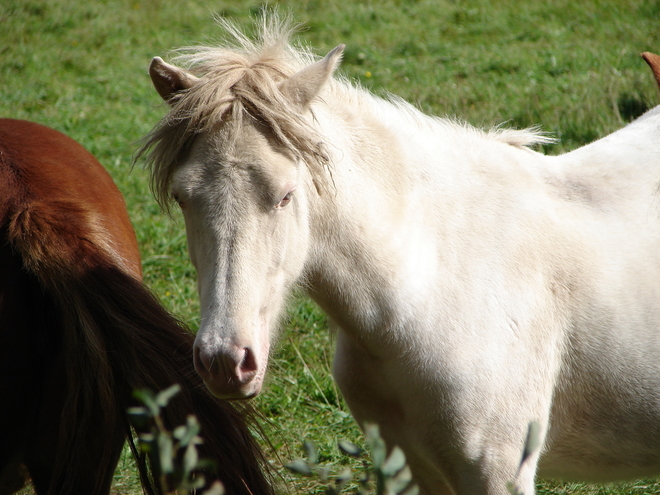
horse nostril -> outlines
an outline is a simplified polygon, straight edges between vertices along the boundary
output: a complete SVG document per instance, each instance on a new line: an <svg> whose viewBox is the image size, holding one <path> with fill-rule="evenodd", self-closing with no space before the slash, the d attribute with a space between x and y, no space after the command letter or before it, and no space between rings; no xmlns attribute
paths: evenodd
<svg viewBox="0 0 660 495"><path fill-rule="evenodd" d="M216 396L228 399L243 399L253 397L259 393L262 382L261 363L259 354L254 352L252 348L233 345L217 349L209 345L210 349L203 345L195 345L193 354L194 366L197 373L203 380L210 391Z"/></svg>
<svg viewBox="0 0 660 495"><path fill-rule="evenodd" d="M239 367L240 371L243 373L251 373L257 371L257 363L255 355L249 348L244 348L244 355Z"/></svg>

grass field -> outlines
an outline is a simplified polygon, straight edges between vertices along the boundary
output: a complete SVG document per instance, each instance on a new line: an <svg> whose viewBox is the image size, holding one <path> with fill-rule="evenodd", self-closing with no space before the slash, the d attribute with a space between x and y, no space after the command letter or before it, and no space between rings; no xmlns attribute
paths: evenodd
<svg viewBox="0 0 660 495"><path fill-rule="evenodd" d="M334 0L280 1L280 8L291 10L304 27L299 39L323 54L341 42L347 45L341 72L377 93L394 92L432 114L457 116L479 126L507 125L521 127L539 124L560 141L544 150L550 154L572 149L616 129L660 100L653 78L638 53L647 50L660 52L660 0L593 0L540 2L536 0L465 1L435 0L386 0L358 2ZM63 131L86 146L110 171L125 196L141 246L146 280L169 308L196 329L199 317L194 272L187 258L182 220L162 215L149 190L147 176L141 165L131 166L137 143L166 111L151 85L146 70L152 56L166 56L171 48L215 40L221 36L211 16L215 13L233 18L245 25L266 5L244 0L223 1L189 0L0 0L0 116L33 120ZM331 379L332 344L325 317L302 295L295 300L272 367L265 393L257 399L272 446L274 463L300 455L301 440L310 439L320 447L323 462L340 463L335 442L343 437L361 443L359 434ZM660 482L652 481L602 487L541 481L537 492L541 494L660 494ZM115 490L119 493L139 493L130 459L125 458L118 469ZM317 489L312 483L292 482L283 474L290 493L312 493Z"/></svg>

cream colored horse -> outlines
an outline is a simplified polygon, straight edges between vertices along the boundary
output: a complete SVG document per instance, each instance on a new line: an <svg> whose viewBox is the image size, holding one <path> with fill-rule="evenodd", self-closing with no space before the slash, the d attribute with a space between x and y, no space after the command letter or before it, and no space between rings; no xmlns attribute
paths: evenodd
<svg viewBox="0 0 660 495"><path fill-rule="evenodd" d="M289 29L272 19L263 23L262 38L254 43L227 25L238 40L234 47L197 49L184 58L191 73L155 58L149 70L156 88L172 109L144 144L158 197L164 204L173 197L183 209L191 257L198 274L202 316L196 343L195 366L211 391L222 397L249 398L260 392L281 310L292 287L301 283L338 326L334 377L358 422L377 421L389 445L399 444L406 452L415 480L427 494L503 494L510 479L529 495L534 493L534 475L601 481L660 474L660 112L657 108L616 133L573 152L553 158L527 148L545 139L536 132L499 129L487 132L423 114L399 99L383 100L332 75L344 49L341 45L319 60L288 45ZM543 446L518 470L529 421L541 424Z"/></svg>

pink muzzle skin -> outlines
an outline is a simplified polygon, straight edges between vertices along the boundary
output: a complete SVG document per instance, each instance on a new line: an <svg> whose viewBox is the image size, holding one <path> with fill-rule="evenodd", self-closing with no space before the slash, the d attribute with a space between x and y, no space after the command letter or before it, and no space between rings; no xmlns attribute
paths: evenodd
<svg viewBox="0 0 660 495"><path fill-rule="evenodd" d="M258 373L259 367L255 353L250 348L234 346L224 352L209 353L195 344L194 351L194 363L196 371L204 381L208 389L217 397L227 399L246 399L254 397L259 394L263 381L263 373Z"/></svg>

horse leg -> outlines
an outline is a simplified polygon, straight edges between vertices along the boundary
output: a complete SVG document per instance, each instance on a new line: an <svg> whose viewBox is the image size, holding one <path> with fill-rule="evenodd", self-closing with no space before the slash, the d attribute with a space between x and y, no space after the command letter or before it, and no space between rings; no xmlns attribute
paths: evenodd
<svg viewBox="0 0 660 495"><path fill-rule="evenodd" d="M12 494L19 490L25 483L25 471L21 464L27 438L35 417L34 412L37 406L38 383L30 377L30 371L12 366L12 360L5 354L16 348L6 345L7 341L0 338L0 395L3 404L0 408L0 495Z"/></svg>
<svg viewBox="0 0 660 495"><path fill-rule="evenodd" d="M33 370L25 369L18 363L14 362L12 356L22 356L24 363L29 363L25 353L16 353L16 347L9 344L8 339L3 339L0 334L0 395L3 404L0 408L0 495L5 495L17 492L26 482L25 470L22 465L22 461L26 440L30 435L31 427L37 417L34 413L38 405L39 384L36 376L31 376Z"/></svg>
<svg viewBox="0 0 660 495"><path fill-rule="evenodd" d="M40 428L37 432L36 439L31 446L25 457L25 462L30 473L35 490L37 494L63 493L74 495L109 495L114 473L120 457L125 439L125 432L121 425L113 430L87 432L85 445L76 447L76 455L61 460L62 454L58 452L57 438L54 434L58 429L59 424L53 424L48 431ZM95 439L106 437L103 445L108 446L107 437L113 437L113 447L108 451L102 451L101 442ZM44 435L45 441L39 441L39 435ZM55 465L60 468L56 474Z"/></svg>
<svg viewBox="0 0 660 495"><path fill-rule="evenodd" d="M445 466L442 476L433 468L427 469L429 460L421 460L411 457L409 464L414 473L414 480L418 485L421 495L510 495L508 488L510 482L524 495L535 495L535 469L536 459L532 458L523 465L517 474L516 470L520 460L519 449L498 445L487 450L481 458L475 460L455 459L449 463L441 461Z"/></svg>
<svg viewBox="0 0 660 495"><path fill-rule="evenodd" d="M497 458L490 461L482 459L468 466L462 465L453 480L453 484L456 494L465 495L511 495L508 486L512 485L520 493L527 495L535 495L535 485L536 459L530 459L523 464L518 472L516 467L520 460L518 449L498 445L491 450L490 454Z"/></svg>
<svg viewBox="0 0 660 495"><path fill-rule="evenodd" d="M7 495L15 493L26 484L26 472L22 464L25 441L31 424L30 419L31 415L29 406L15 395L9 395L2 392L1 398L11 407L0 408L0 495ZM0 369L0 376L9 376ZM6 387L0 386L3 391Z"/></svg>
<svg viewBox="0 0 660 495"><path fill-rule="evenodd" d="M442 395L433 396L423 393L424 389L410 379L405 382L405 387L398 386L397 375L415 377L409 372L392 373L393 366L383 366L382 361L355 344L351 336L338 329L333 373L351 411L359 423L374 422L379 424L381 433L390 449L396 444L404 450L415 481L423 494L486 495L509 495L506 483L513 482L527 495L534 495L534 481L538 452L533 453L519 469L529 420L534 419L547 426L551 400L541 386L534 390L521 384L521 390L495 389L488 381L473 386L468 397L462 396L454 397L452 402ZM438 410L449 418L446 423L436 421ZM526 397L525 403L515 402L514 397ZM525 376L532 376L535 370L526 370ZM500 400L508 394L511 400Z"/></svg>
<svg viewBox="0 0 660 495"><path fill-rule="evenodd" d="M109 495L114 473L121 454L125 438L122 429L120 434L110 433L116 437L114 452L106 453L87 448L80 457L61 462L64 470L70 475L70 482L64 482L60 479L53 481L54 471L53 467L57 461L57 449L50 445L35 443L34 448L26 457L26 464L31 476L36 494L64 493L75 495ZM94 436L100 432L93 432Z"/></svg>

